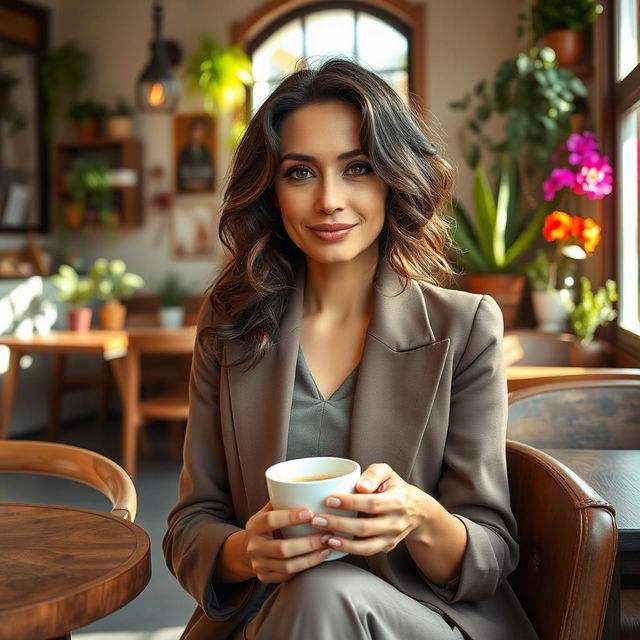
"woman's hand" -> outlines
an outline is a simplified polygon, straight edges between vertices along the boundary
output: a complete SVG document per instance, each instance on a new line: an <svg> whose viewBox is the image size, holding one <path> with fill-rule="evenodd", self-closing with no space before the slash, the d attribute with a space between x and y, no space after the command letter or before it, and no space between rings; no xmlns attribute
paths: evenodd
<svg viewBox="0 0 640 640"><path fill-rule="evenodd" d="M279 537L279 530L284 527L309 523L314 515L309 509L303 508L284 510L273 510L269 502L248 520L245 527L246 539L246 552L251 568L258 579L264 583L284 583L299 572L322 563L332 551L326 546L329 534L323 531L312 535L286 539Z"/></svg>
<svg viewBox="0 0 640 640"><path fill-rule="evenodd" d="M333 534L327 541L329 547L357 555L367 556L382 552L388 552L395 548L400 542L419 528L424 526L429 516L429 508L434 499L416 487L406 482L387 464L373 464L366 469L359 479L355 494L338 494L330 496L325 500L326 506L335 509L360 512L361 518L331 514L316 514L312 520L312 525L324 531L331 531L337 534L350 534L356 537L352 540Z"/></svg>

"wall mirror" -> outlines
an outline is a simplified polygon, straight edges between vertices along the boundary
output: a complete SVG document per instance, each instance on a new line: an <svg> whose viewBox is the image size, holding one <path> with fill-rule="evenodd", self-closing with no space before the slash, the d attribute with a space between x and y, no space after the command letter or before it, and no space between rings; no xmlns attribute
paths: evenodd
<svg viewBox="0 0 640 640"><path fill-rule="evenodd" d="M29 231L46 232L49 228L49 175L48 146L42 134L42 125L45 115L45 106L40 79L40 70L42 57L48 45L49 31L49 11L21 0L0 0L0 234Z"/></svg>

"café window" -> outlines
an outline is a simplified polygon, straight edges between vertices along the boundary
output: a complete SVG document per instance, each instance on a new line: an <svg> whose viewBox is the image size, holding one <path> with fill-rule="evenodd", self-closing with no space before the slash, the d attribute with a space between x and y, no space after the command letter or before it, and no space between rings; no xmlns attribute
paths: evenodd
<svg viewBox="0 0 640 640"><path fill-rule="evenodd" d="M376 72L388 81L406 101L410 101L410 92L421 93L415 85L412 59L416 59L412 51L414 36L412 29L394 16L360 2L351 7L346 3L339 3L333 6L327 2L319 10L317 4L295 9L264 28L245 45L252 60L255 83L252 89L251 104L254 112L284 76L298 68L300 64L313 65L332 55L339 55L351 59Z"/></svg>
<svg viewBox="0 0 640 640"><path fill-rule="evenodd" d="M640 0L618 0L616 8L615 33L617 41L615 47L616 54L614 91L615 99L615 138L617 150L618 184L617 212L618 218L618 267L620 283L619 316L618 323L622 329L640 337L640 297L639 293L640 279L640 229L638 209L640 172L640 138L638 134L640 127L640 45L638 24L640 19Z"/></svg>

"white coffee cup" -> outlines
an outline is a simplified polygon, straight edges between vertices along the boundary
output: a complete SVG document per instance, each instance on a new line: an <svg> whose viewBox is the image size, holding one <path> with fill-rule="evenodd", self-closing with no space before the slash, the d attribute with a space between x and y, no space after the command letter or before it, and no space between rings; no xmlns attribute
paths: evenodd
<svg viewBox="0 0 640 640"><path fill-rule="evenodd" d="M286 509L307 507L314 513L333 513L345 516L357 516L356 512L328 508L323 502L330 495L340 493L353 493L361 472L359 464L352 460L334 457L311 457L290 460L276 464L268 468L265 473L270 500L274 509ZM281 529L283 537L288 538L303 536L318 533L318 529L308 524L302 524ZM345 556L346 552L333 550L326 560L332 560ZM341 533L341 537L351 537Z"/></svg>

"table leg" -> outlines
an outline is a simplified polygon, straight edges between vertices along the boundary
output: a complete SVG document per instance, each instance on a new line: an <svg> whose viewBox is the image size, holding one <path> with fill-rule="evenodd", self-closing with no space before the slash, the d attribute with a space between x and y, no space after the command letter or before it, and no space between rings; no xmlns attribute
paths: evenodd
<svg viewBox="0 0 640 640"><path fill-rule="evenodd" d="M125 357L111 361L112 370L119 390L122 404L122 465L132 479L135 479L137 447L137 432L140 420L138 407L140 382L140 353L136 350L130 347Z"/></svg>
<svg viewBox="0 0 640 640"><path fill-rule="evenodd" d="M602 636L602 640L619 640L620 636L620 594L621 574L620 559L617 557L613 573L611 587Z"/></svg>
<svg viewBox="0 0 640 640"><path fill-rule="evenodd" d="M65 356L61 353L53 353L53 359L51 389L49 408L49 414L47 430L47 439L51 441L57 440L59 429L61 398L63 391L63 385L65 366Z"/></svg>
<svg viewBox="0 0 640 640"><path fill-rule="evenodd" d="M3 400L0 417L0 439L8 439L11 416L16 393L20 359L22 354L19 350L9 347L9 359L8 368L5 374L2 398Z"/></svg>

